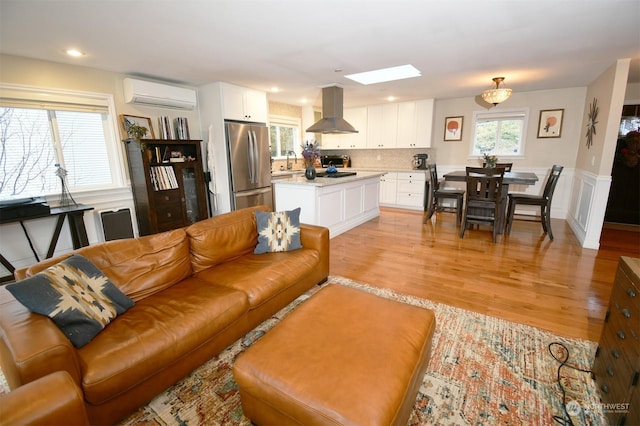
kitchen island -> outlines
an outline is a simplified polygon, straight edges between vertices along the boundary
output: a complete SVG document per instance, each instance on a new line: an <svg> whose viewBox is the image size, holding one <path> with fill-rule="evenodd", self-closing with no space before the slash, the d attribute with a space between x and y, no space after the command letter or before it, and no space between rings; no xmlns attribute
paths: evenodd
<svg viewBox="0 0 640 426"><path fill-rule="evenodd" d="M318 177L313 180L308 180L303 176L294 176L273 181L275 205L276 211L292 210L301 207L300 222L328 227L332 238L367 221L379 216L379 196L380 178L385 172L370 172L358 171L355 175L335 177Z"/></svg>

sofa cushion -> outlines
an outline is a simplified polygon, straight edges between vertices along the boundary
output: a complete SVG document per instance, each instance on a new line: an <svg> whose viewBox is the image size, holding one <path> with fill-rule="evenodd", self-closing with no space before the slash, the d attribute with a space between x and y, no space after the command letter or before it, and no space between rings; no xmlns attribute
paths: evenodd
<svg viewBox="0 0 640 426"><path fill-rule="evenodd" d="M60 262L29 278L7 286L7 290L19 301L33 312L49 316L75 346L79 348L87 344L113 319L134 305L134 302L125 295L92 263L82 256L76 254Z"/></svg>
<svg viewBox="0 0 640 426"><path fill-rule="evenodd" d="M140 384L153 375L162 374L163 369L171 369L173 364L231 327L240 325L243 330L247 326L242 322L248 309L247 296L241 292L207 283L196 278L187 278L180 283L141 301L111 324L90 343L78 351L82 367L82 384L87 402L96 405L102 404L119 394Z"/></svg>
<svg viewBox="0 0 640 426"><path fill-rule="evenodd" d="M258 243L254 250L254 254L261 254L269 252L282 252L299 249L302 247L300 240L300 221L299 219L301 208L297 208L291 211L269 212L255 211L257 225Z"/></svg>
<svg viewBox="0 0 640 426"><path fill-rule="evenodd" d="M257 244L258 236L254 211L270 211L266 206L258 206L225 213L196 223L186 228L190 243L192 267L196 273L212 267L237 257L252 253Z"/></svg>
<svg viewBox="0 0 640 426"><path fill-rule="evenodd" d="M189 243L184 228L133 239L122 239L84 247L73 252L85 257L95 264L121 291L136 302L155 293L159 292L179 282L183 279L192 275L191 262L189 256ZM53 259L49 259L16 272L21 276L30 276L62 260L71 254L67 254Z"/></svg>
<svg viewBox="0 0 640 426"><path fill-rule="evenodd" d="M232 262L227 262L198 273L197 277L212 283L239 290L247 294L250 306L254 309L309 276L318 265L320 255L317 250L303 249L288 252L268 253L258 255L249 254L236 259Z"/></svg>

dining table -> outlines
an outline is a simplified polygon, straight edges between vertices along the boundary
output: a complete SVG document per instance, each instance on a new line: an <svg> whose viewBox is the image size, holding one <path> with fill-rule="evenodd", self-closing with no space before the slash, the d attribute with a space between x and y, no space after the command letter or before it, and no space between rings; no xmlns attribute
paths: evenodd
<svg viewBox="0 0 640 426"><path fill-rule="evenodd" d="M509 172L505 172L503 178L503 188L501 196L502 205L500 211L499 217L497 218L496 225L498 228L498 233L502 234L504 230L506 219L507 199L510 185L535 185L539 179L535 173L531 172L524 172L513 171ZM466 182L466 170L456 170L443 175L444 181L457 182Z"/></svg>

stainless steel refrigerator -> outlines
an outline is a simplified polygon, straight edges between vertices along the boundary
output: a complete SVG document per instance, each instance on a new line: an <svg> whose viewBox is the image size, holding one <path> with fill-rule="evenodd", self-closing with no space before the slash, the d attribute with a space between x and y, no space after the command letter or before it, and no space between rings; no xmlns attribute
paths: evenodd
<svg viewBox="0 0 640 426"><path fill-rule="evenodd" d="M231 206L232 210L263 204L269 206L273 211L273 201L271 181L271 170L269 140L269 131L267 125L230 122L225 122L225 129L229 167L229 180L231 184Z"/></svg>

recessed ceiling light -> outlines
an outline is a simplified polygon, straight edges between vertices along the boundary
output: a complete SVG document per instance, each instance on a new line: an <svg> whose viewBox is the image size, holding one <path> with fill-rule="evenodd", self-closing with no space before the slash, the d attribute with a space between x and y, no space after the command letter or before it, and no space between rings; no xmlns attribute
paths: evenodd
<svg viewBox="0 0 640 426"><path fill-rule="evenodd" d="M80 51L76 49L67 49L66 52L69 56L76 57L80 57L85 55L85 53Z"/></svg>
<svg viewBox="0 0 640 426"><path fill-rule="evenodd" d="M402 65L404 66L399 66L381 69L365 72L347 75L345 77L365 85L410 78L421 76L421 72L411 65Z"/></svg>
<svg viewBox="0 0 640 426"><path fill-rule="evenodd" d="M271 88L271 91L275 93L279 92L281 90L277 87L275 86Z"/></svg>
<svg viewBox="0 0 640 426"><path fill-rule="evenodd" d="M391 102L396 100L397 99L393 96L388 96L387 99L387 101Z"/></svg>

